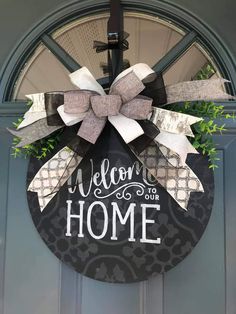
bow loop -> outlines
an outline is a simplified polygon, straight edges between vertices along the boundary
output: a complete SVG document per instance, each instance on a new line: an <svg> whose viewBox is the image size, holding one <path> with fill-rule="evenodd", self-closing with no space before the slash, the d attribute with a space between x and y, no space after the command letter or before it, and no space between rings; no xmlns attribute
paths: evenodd
<svg viewBox="0 0 236 314"><path fill-rule="evenodd" d="M131 119L143 120L147 119L152 109L152 99L142 96L137 97L145 87L143 83L135 73L132 71L117 80L112 86L109 95L93 95L89 94L84 96L86 102L85 109L90 108L83 121L79 130L78 135L91 143L95 143L103 129L105 125L107 118L114 123L114 119L110 118L115 117L116 121L119 121L121 115L118 113L124 114L123 120L128 118ZM142 130L136 121L132 122L135 126L136 134L135 138L141 135L139 129ZM82 99L78 97L77 101L81 101ZM120 134L123 133L118 131Z"/></svg>
<svg viewBox="0 0 236 314"><path fill-rule="evenodd" d="M129 102L131 100L137 96L144 90L145 86L135 73L132 71L127 74L112 84L109 94L116 95L120 95L123 103Z"/></svg>
<svg viewBox="0 0 236 314"><path fill-rule="evenodd" d="M64 93L64 112L71 114L78 114L83 113L89 110L90 104L90 99L92 95L97 95L97 93L92 91L84 90L72 90L74 91L69 91Z"/></svg>
<svg viewBox="0 0 236 314"><path fill-rule="evenodd" d="M122 103L121 97L118 95L107 95L103 96L95 96L91 97L91 105L94 112L96 116L100 118L103 117L114 116L118 115L121 107Z"/></svg>
<svg viewBox="0 0 236 314"><path fill-rule="evenodd" d="M97 140L105 126L107 118L105 117L98 117L94 112L92 109L90 109L84 118L82 123L77 134L80 137L93 144L95 144Z"/></svg>
<svg viewBox="0 0 236 314"><path fill-rule="evenodd" d="M135 120L144 120L148 118L150 113L152 112L152 99L144 96L139 96L137 97L136 97L127 103L123 104L123 105L121 108L120 113L124 115L129 118L131 118Z"/></svg>

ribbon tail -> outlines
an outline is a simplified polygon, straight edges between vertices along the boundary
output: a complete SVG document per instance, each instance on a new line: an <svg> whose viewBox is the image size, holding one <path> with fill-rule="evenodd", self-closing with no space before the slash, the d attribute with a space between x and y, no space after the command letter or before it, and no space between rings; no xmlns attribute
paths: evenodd
<svg viewBox="0 0 236 314"><path fill-rule="evenodd" d="M95 115L92 109L90 109L87 113L81 125L77 134L80 137L93 144L95 144L97 140L104 128L106 123L107 119L106 117L100 117L100 118Z"/></svg>
<svg viewBox="0 0 236 314"><path fill-rule="evenodd" d="M136 156L140 161L147 169L150 173L157 181L172 197L183 209L187 211L188 202L190 197L191 192L204 192L204 189L200 181L193 171L186 165L181 167L180 161L177 155L172 153L168 148L162 145L157 145L156 143L152 142L142 153ZM176 159L175 166L174 166L168 161L175 158Z"/></svg>
<svg viewBox="0 0 236 314"><path fill-rule="evenodd" d="M199 154L199 152L194 148L185 135L181 134L176 134L163 131L160 131L160 132L155 139L155 142L159 144L160 145L159 147L161 151L164 150L163 147L166 147L171 151L177 155L177 159L180 160L180 165L185 167L186 163L187 155L191 153L192 154ZM174 166L176 165L176 158L172 159L168 161Z"/></svg>
<svg viewBox="0 0 236 314"><path fill-rule="evenodd" d="M41 119L46 118L45 101L44 97L44 93L35 93L37 94L32 94L26 95L27 98L32 101L32 104L29 109L24 115L23 120L18 127L18 129L20 129L29 125Z"/></svg>
<svg viewBox="0 0 236 314"><path fill-rule="evenodd" d="M41 139L50 135L50 134L63 127L64 126L48 126L46 117L37 121L32 124L18 130L15 130L8 128L8 131L13 135L17 137L22 138L21 139L20 143L15 146L18 147L22 147L30 144Z"/></svg>
<svg viewBox="0 0 236 314"><path fill-rule="evenodd" d="M172 133L181 134L183 134L187 136L194 137L194 135L191 129L191 125L192 125L203 120L202 118L197 117L190 115L172 111L164 109L158 108L153 108L153 111L149 119L151 121L161 130Z"/></svg>
<svg viewBox="0 0 236 314"><path fill-rule="evenodd" d="M66 146L57 153L48 161L42 166L31 182L28 188L28 191L36 192L38 195L38 199L41 213L47 205L53 198L59 190L65 183L75 170L83 158L76 153L67 146Z"/></svg>
<svg viewBox="0 0 236 314"><path fill-rule="evenodd" d="M119 114L115 116L109 116L108 119L109 121L122 137L126 144L131 142L140 136L144 134L144 132L142 128L138 122L125 116L121 114Z"/></svg>
<svg viewBox="0 0 236 314"><path fill-rule="evenodd" d="M235 97L229 94L224 91L224 83L230 82L224 79L220 78L218 79L199 80L183 82L172 85L166 87L166 94L161 101L161 105L179 102L188 101L199 101L203 100L207 101L231 99L235 99ZM155 73L147 64L139 63L127 69L117 76L114 83L127 74L133 71L138 77L140 80L144 80L151 75ZM150 88L151 92L155 85ZM146 95L150 97L150 94Z"/></svg>
<svg viewBox="0 0 236 314"><path fill-rule="evenodd" d="M23 120L17 128L18 130L28 126L38 121L39 120L46 118L46 111L44 112L29 112L27 111L24 116L24 118Z"/></svg>
<svg viewBox="0 0 236 314"><path fill-rule="evenodd" d="M224 83L230 82L224 79L220 78L218 79L199 80L183 82L172 85L166 87L167 99L167 104L178 102L189 101L214 100L235 99L235 97L230 95L224 91Z"/></svg>

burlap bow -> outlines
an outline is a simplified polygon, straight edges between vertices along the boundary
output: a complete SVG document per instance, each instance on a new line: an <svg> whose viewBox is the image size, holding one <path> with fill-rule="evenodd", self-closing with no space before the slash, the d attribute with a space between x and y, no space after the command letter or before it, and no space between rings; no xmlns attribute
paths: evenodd
<svg viewBox="0 0 236 314"><path fill-rule="evenodd" d="M203 192L203 186L195 174L186 163L188 153L199 154L188 141L187 136L194 136L191 130L191 125L201 120L200 118L163 109L152 106L152 99L138 95L145 88L143 81L155 72L147 64L138 64L124 71L116 78L111 87L108 96L86 67L70 74L71 82L81 90L56 94L55 106L51 108L48 104L48 94L41 93L27 96L34 101L17 130L9 130L13 134L22 138L18 146L24 146L48 135L65 125L70 126L82 121L74 146L69 145L63 148L41 167L30 184L28 190L36 192L41 210L43 210L76 169L91 145L95 142L102 131L107 120L114 126L129 147L140 161L182 208L187 209L188 202L191 192ZM223 79L185 82L166 87L167 98L166 103L173 103L179 101L226 99L233 98L222 90ZM142 144L146 136L153 141ZM53 96L56 93L49 93L49 98ZM148 126L144 121L149 121ZM150 128L150 123L154 128Z"/></svg>
<svg viewBox="0 0 236 314"><path fill-rule="evenodd" d="M114 84L110 90L109 95L100 95L95 92L82 90L66 92L64 96L64 112L68 114L72 114L80 116L85 114L83 121L79 130L78 135L94 145L101 133L106 123L108 117L112 117L121 114L128 118L136 120L143 120L147 119L152 110L152 99L144 96L138 95L144 90L145 86L137 77L134 72L130 72Z"/></svg>

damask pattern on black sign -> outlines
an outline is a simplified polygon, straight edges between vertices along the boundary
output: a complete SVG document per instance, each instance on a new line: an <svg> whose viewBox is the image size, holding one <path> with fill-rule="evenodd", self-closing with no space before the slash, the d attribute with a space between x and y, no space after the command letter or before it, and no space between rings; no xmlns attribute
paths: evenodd
<svg viewBox="0 0 236 314"><path fill-rule="evenodd" d="M62 261L83 275L102 281L124 283L142 281L153 275L165 272L174 267L188 255L199 241L208 223L211 214L214 192L213 172L209 169L207 158L201 155L190 155L187 160L188 164L200 179L204 187L205 193L191 193L188 210L184 212L162 187L157 184L155 186L159 200L148 200L136 193L138 186L131 186L127 193L131 193L131 198L127 200L117 198L115 192L109 197L102 200L108 211L109 219L109 225L108 230L104 238L100 240L96 240L89 235L84 216L84 238L78 238L78 225L76 221L72 221L71 231L72 237L66 237L67 199L71 200L74 213L78 212L79 207L78 200L84 200L85 213L91 203L98 200L94 194L95 186L87 198L82 198L79 192L68 194L68 186L65 184L41 214L38 204L37 195L32 192L27 192L29 207L33 221L41 237L51 251ZM90 159L93 159L95 171L99 169L102 159L107 158L113 166L126 168L134 163L136 159L116 132L108 124L99 139L83 160L79 166L85 173L84 181L89 180L90 172ZM130 231L129 222L125 225L117 224L117 241L111 241L111 215L112 209L111 204L115 200L123 216L131 203L136 203L135 210L135 242L128 242ZM147 225L147 238L152 239L161 238L161 244L141 243L140 241L142 230L142 220L141 203L151 204L156 202L160 205L160 211L147 211L147 219L154 219L156 223ZM95 234L100 234L103 227L104 217L100 207L95 207L92 216L93 229ZM28 185L45 160L40 162L32 158L29 164L27 181ZM142 171L138 174L134 174L133 180L143 186ZM65 136L64 147L70 136L74 135L73 127ZM76 181L76 172L71 182ZM147 192L147 185L143 188ZM114 192L111 187L110 192Z"/></svg>

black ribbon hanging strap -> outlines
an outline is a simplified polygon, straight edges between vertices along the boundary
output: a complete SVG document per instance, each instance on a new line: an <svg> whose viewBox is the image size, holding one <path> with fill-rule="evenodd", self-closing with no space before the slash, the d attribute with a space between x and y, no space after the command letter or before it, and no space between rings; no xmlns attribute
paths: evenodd
<svg viewBox="0 0 236 314"><path fill-rule="evenodd" d="M123 10L121 5L120 0L110 0L110 17L108 21L107 28L107 36L108 42L106 43L99 41L94 41L94 47L98 53L108 50L108 63L105 71L106 73L108 69L110 85L117 75L124 69L123 60L123 52L129 48L129 44L127 40L129 34L124 31Z"/></svg>
<svg viewBox="0 0 236 314"><path fill-rule="evenodd" d="M58 107L64 104L64 92L49 92L44 94L45 102L45 107L47 118L47 122L48 126L60 126L64 125L64 123L61 118L57 110Z"/></svg>
<svg viewBox="0 0 236 314"><path fill-rule="evenodd" d="M158 72L159 73L154 73L148 76L142 81L145 86L145 89L141 92L141 96L142 95L149 97L153 99L153 106L157 107L161 107L165 105L167 102L167 97L166 90L162 73Z"/></svg>
<svg viewBox="0 0 236 314"><path fill-rule="evenodd" d="M128 33L124 31L123 13L123 9L121 5L120 0L110 0L110 15L107 26L107 36L108 42L106 43L99 41L95 40L93 48L97 50L95 51L98 53L108 50L112 50L117 49L123 51L127 50L129 48L129 44L127 40L129 36L129 34Z"/></svg>
<svg viewBox="0 0 236 314"><path fill-rule="evenodd" d="M110 78L110 85L113 81L123 69L123 48L125 42L128 46L128 41L124 42L126 33L124 33L124 22L123 9L120 0L110 0L110 17L108 23L107 31L108 37L108 44L115 46L111 50L111 57L108 63L108 67L110 70L109 74Z"/></svg>
<svg viewBox="0 0 236 314"><path fill-rule="evenodd" d="M123 10L121 6L120 0L110 0L110 17L108 21L107 29L108 37L108 44L113 45L114 49L118 49L121 41L124 39L123 24Z"/></svg>

